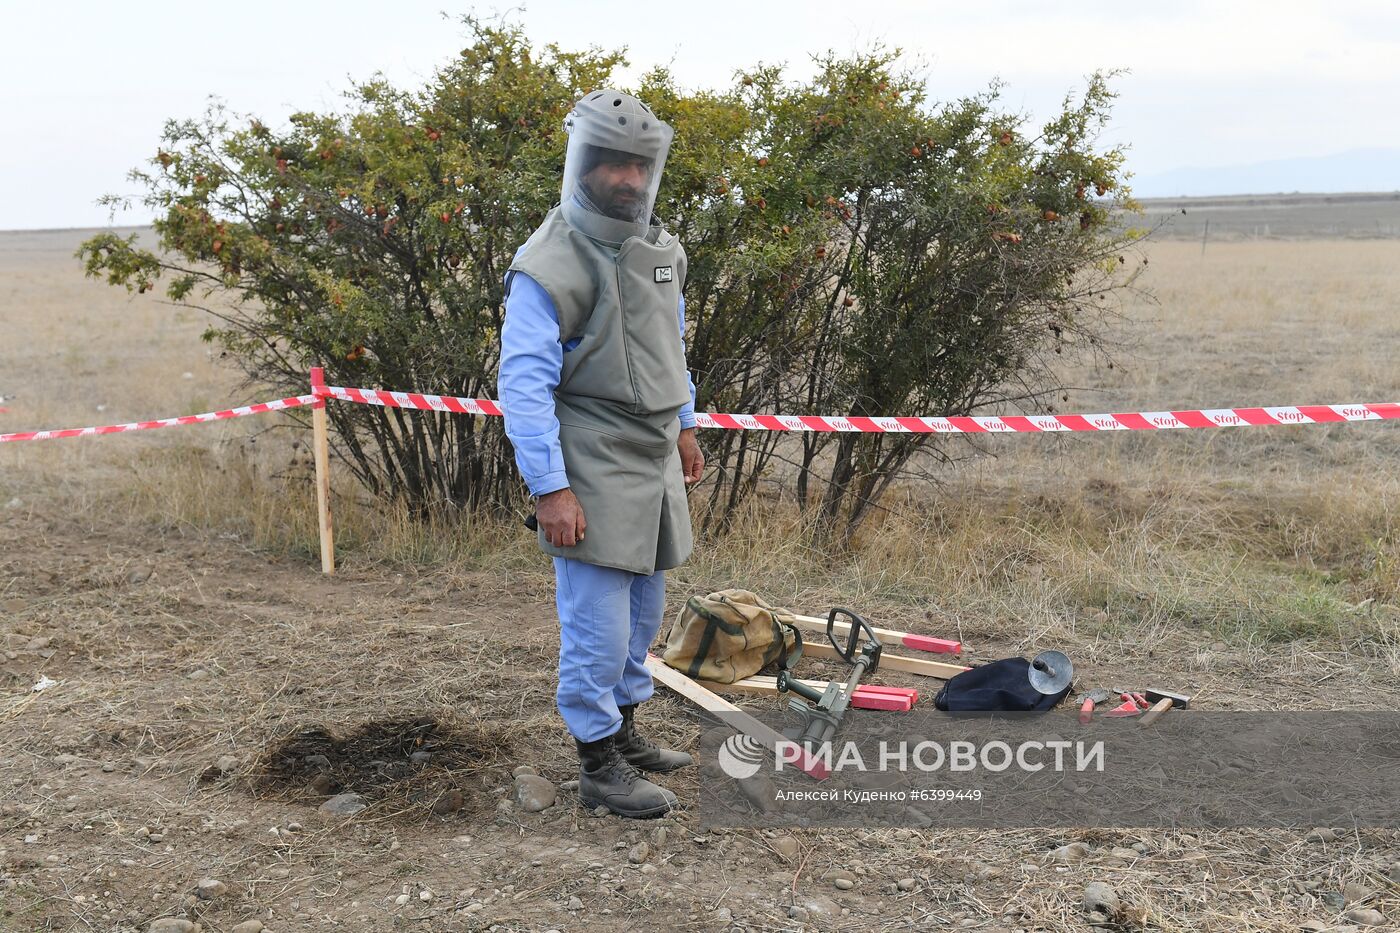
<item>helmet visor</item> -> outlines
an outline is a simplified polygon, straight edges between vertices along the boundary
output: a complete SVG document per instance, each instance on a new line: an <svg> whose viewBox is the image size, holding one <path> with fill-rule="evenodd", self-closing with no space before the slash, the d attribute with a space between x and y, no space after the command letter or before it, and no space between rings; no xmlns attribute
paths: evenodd
<svg viewBox="0 0 1400 933"><path fill-rule="evenodd" d="M630 95L603 91L580 102L565 124L569 135L560 203L574 202L586 210L620 223L638 225L638 235L649 228L673 130Z"/></svg>

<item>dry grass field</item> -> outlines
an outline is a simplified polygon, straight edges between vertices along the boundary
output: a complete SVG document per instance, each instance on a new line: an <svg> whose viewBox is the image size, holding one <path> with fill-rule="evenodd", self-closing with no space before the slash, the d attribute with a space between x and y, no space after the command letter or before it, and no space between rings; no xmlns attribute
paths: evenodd
<svg viewBox="0 0 1400 933"><path fill-rule="evenodd" d="M340 482L335 500L340 568L334 579L318 574L305 428L281 414L121 436L0 446L0 930L144 930L158 917L187 917L219 932L256 919L268 930L674 929L1087 931L1081 903L1087 882L1109 882L1124 904L1116 929L1170 931L1348 929L1347 911L1372 910L1400 922L1400 833L1349 829L1322 840L1302 829L1238 831L1085 830L800 832L702 831L693 809L645 826L590 815L567 789L541 814L510 807L511 768L526 762L557 783L573 777L573 753L552 704L557 638L549 564L518 525L413 525ZM801 612L851 604L887 626L962 639L975 660L1059 646L1075 659L1081 685L1174 684L1215 709L1394 709L1400 700L1400 425L1384 423L1070 437L993 436L931 486L907 485L850 554L832 555L803 537L789 508L767 501L670 577L671 611L691 593L742 584ZM1210 242L1163 239L1146 246L1148 299L1126 303L1125 354L1070 370L1065 412L1400 400L1400 241L1379 239ZM200 316L84 280L72 252L83 233L0 233L0 432L116 422L209 410L262 398L200 342ZM334 785L363 793L371 806L348 821L324 819L304 755L327 754ZM706 724L677 698L660 695L646 712L670 741L692 745ZM1089 846L1083 860L1060 864L1049 853L1071 841ZM206 877L227 885L211 900L189 894ZM852 869L856 887L838 891L828 872ZM664 782L694 800L694 776ZM627 856L641 840L651 849L640 865Z"/></svg>

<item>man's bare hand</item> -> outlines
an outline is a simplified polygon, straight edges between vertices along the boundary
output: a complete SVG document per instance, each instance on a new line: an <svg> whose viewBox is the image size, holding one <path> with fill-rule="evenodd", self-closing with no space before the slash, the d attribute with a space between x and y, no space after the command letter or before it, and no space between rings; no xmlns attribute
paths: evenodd
<svg viewBox="0 0 1400 933"><path fill-rule="evenodd" d="M546 541L552 546L571 547L582 541L586 527L586 521L580 504L571 489L567 487L540 497L537 502L536 513L538 523L544 530Z"/></svg>
<svg viewBox="0 0 1400 933"><path fill-rule="evenodd" d="M685 483L690 484L698 482L701 478L705 463L704 456L696 439L696 432L694 428L680 430L677 444L682 464Z"/></svg>

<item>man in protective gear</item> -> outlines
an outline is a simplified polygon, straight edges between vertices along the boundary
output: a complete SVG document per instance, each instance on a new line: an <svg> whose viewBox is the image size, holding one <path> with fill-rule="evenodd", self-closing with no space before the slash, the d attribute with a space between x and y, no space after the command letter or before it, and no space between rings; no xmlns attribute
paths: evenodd
<svg viewBox="0 0 1400 933"><path fill-rule="evenodd" d="M561 201L520 249L505 276L506 300L498 390L517 463L536 502L539 545L553 558L561 633L557 706L579 749L581 800L628 817L659 817L677 804L674 794L642 777L638 771L666 772L691 763L690 755L658 747L636 731L633 713L654 691L644 660L662 622L665 571L688 559L692 539L685 485L699 480L705 463L695 438L694 390L683 346L686 256L677 239L662 229L652 212L673 130L633 96L613 91L594 91L578 101L563 124L569 135Z"/></svg>

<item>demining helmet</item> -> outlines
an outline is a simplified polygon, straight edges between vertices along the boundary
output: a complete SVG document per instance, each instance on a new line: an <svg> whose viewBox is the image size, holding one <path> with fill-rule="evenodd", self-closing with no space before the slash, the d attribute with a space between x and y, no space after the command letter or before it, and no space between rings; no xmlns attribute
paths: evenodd
<svg viewBox="0 0 1400 933"><path fill-rule="evenodd" d="M565 119L564 128L568 135L561 200L567 219L586 234L618 245L631 236L648 235L660 179L673 136L673 129L654 114L647 105L629 94L610 90L594 90L579 100Z"/></svg>

